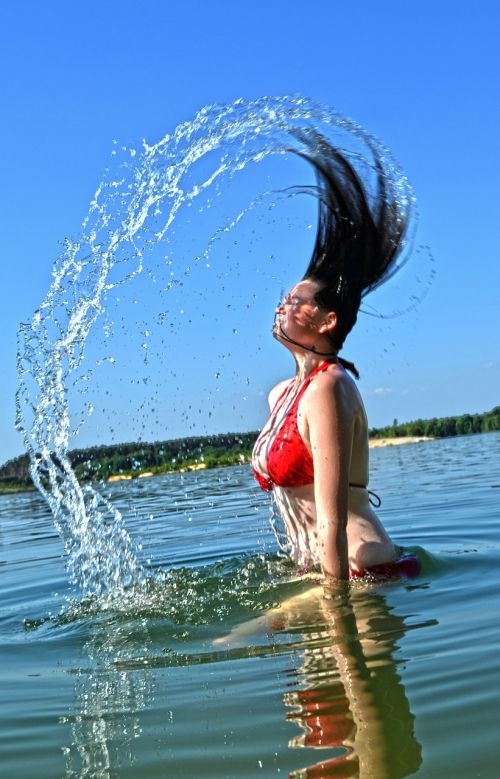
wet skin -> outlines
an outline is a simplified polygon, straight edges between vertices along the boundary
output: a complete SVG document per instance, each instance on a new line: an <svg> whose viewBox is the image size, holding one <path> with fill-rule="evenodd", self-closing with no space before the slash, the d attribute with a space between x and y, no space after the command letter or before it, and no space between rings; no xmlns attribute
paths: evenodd
<svg viewBox="0 0 500 779"><path fill-rule="evenodd" d="M396 549L370 504L367 490L349 484L368 485L368 425L362 399L352 379L338 363L333 363L329 368L314 377L301 398L297 414L298 429L313 459L315 478L314 483L298 487L274 487L274 496L292 545L292 557L301 566L321 566L327 576L343 579L348 578L348 570L359 572L366 567L394 560L397 556ZM319 308L313 297L321 287L313 280L304 280L295 286L278 308L274 332L276 339L291 351L296 363L296 376L275 386L269 395L271 414L256 443L253 456L253 466L261 473L266 474L267 452L293 403L303 381L326 358L308 350L313 347L319 352L327 352L332 349L328 334L336 327L336 314ZM286 337L298 342L301 346L288 342Z"/></svg>

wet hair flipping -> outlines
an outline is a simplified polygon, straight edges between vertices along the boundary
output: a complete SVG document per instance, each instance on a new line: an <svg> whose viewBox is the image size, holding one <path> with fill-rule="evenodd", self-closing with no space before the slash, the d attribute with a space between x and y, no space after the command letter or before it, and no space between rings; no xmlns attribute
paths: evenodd
<svg viewBox="0 0 500 779"><path fill-rule="evenodd" d="M355 323L362 298L392 276L401 266L396 261L403 246L409 219L410 197L398 193L384 166L383 152L373 143L368 142L373 158L373 167L376 183L371 202L366 188L346 156L331 146L325 138L314 130L299 136L307 149L298 153L315 167L317 179L315 190L319 205L317 235L311 259L303 278L319 282L323 288L314 296L319 306L337 313L338 324L330 335L332 345L338 352Z"/></svg>

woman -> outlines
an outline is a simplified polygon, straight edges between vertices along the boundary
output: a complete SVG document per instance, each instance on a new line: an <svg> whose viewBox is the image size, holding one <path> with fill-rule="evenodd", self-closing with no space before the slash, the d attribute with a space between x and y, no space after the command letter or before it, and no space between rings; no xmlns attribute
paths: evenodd
<svg viewBox="0 0 500 779"><path fill-rule="evenodd" d="M361 397L346 368L358 377L355 367L337 356L345 338L355 323L362 298L395 272L408 221L408 200L399 202L394 194L389 196L381 152L373 148L377 181L376 198L371 206L365 188L349 161L316 133L300 138L310 149L300 154L314 164L318 178L319 222L313 255L303 279L291 289L277 309L273 334L293 355L296 365L295 377L277 385L269 395L271 414L254 447L252 464L255 475L264 490L274 490L275 499L286 528L292 556L299 565L310 567L320 565L327 582L335 582L370 572L386 575L417 575L419 568L418 560L411 555L401 556L371 506L368 488L368 425Z"/></svg>

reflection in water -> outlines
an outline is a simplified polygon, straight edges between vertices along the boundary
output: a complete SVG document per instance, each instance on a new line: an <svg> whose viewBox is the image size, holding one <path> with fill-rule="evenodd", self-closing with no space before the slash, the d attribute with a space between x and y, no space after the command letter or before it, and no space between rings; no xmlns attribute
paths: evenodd
<svg viewBox="0 0 500 779"><path fill-rule="evenodd" d="M322 586L310 586L285 600L284 593L295 589L298 583L266 582L282 605L262 611L261 588L265 577L259 576L260 583L251 596L247 586L235 590L235 602L223 622L244 611L260 611L261 615L233 629L229 635L214 639L208 652L205 639L199 644L196 632L215 622L211 612L191 620L189 651L180 653L168 644L177 636L186 614L179 611L180 621L173 620L167 604L173 593L166 592L163 604L157 588L157 608L132 609L128 612L103 612L87 614L90 635L83 648L76 675L75 714L64 720L71 725L71 745L64 748L66 767L65 779L109 779L135 762L134 741L142 735L141 714L152 711L157 681L155 675L159 669L226 662L259 656L293 654L299 664L291 671L284 702L287 709L286 719L298 729L289 742L290 748L306 750L299 762L307 765L288 774L293 779L326 779L330 777L356 777L360 779L402 779L416 772L421 763L421 748L414 734L414 720L398 668L399 643L407 630L430 623L408 624L403 616L394 613L382 592L373 590L373 583L356 582L336 600L324 600ZM204 579L214 609L227 584L222 575L220 587L212 589L210 576ZM273 632L273 641L259 641L262 630Z"/></svg>
<svg viewBox="0 0 500 779"><path fill-rule="evenodd" d="M274 585L269 573L281 563L260 554L192 569L185 568L173 569L148 580L143 588L134 588L115 601L111 610L109 598L90 598L74 601L52 622L59 628L82 620L89 633L74 672L76 679L74 713L62 719L71 729L71 745L63 747L66 763L65 779L109 779L116 776L116 769L135 763L134 740L141 736L140 714L153 710L155 682L154 669L225 661L229 655L225 652L179 652L165 646L165 642L182 635L187 625L191 628L214 623L241 609L261 612L264 598L272 592ZM253 656L254 648L250 646L237 656ZM41 624L35 621L29 627L36 628ZM174 715L167 711L166 722Z"/></svg>
<svg viewBox="0 0 500 779"><path fill-rule="evenodd" d="M294 632L299 629L307 645L301 654L301 664L291 685L299 688L285 694L285 704L291 710L286 717L303 731L289 742L292 748L329 749L326 757L308 766L289 775L294 779L333 777L357 777L369 779L401 779L415 772L421 763L421 748L415 736L413 726L414 720L394 656L400 639L406 630L404 618L392 613L383 595L364 591L354 591L340 601L322 599L322 588L316 587L284 603L274 618L273 626ZM303 627L311 624L311 610L319 619L321 627Z"/></svg>
<svg viewBox="0 0 500 779"><path fill-rule="evenodd" d="M142 734L139 714L152 704L153 679L146 662L149 639L146 619L132 625L122 617L118 623L108 616L102 615L104 619L98 620L94 616L91 636L83 647L80 666L76 672L74 715L62 720L70 724L72 739L71 746L63 748L66 764L65 779L82 779L87 776L96 779L108 779L115 775L118 767L134 763L133 741ZM142 667L137 667L132 671L117 671L115 665L117 659L123 659L131 655L144 657Z"/></svg>

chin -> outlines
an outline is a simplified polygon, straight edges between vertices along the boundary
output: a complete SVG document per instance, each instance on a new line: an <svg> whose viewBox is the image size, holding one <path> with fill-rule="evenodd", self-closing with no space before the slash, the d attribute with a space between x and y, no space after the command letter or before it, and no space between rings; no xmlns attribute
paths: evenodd
<svg viewBox="0 0 500 779"><path fill-rule="evenodd" d="M278 323L274 323L272 329L272 334L275 339L281 342L283 342L283 340L281 336L279 325Z"/></svg>

